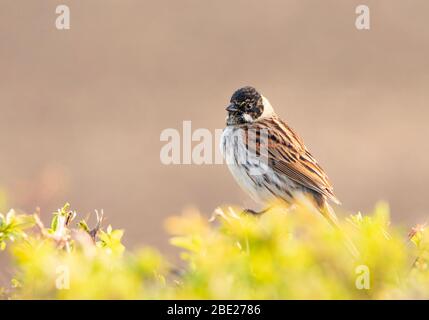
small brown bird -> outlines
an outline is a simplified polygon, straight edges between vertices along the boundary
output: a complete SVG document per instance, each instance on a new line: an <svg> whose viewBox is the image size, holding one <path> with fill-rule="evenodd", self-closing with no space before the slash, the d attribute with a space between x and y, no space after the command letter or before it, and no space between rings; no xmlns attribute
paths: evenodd
<svg viewBox="0 0 429 320"><path fill-rule="evenodd" d="M265 204L279 199L291 205L301 195L310 198L318 209L328 220L332 225L337 226L337 219L334 212L328 203L329 200L339 205L339 201L334 195L332 186L325 172L306 148L303 142L289 126L277 116L268 100L254 88L249 86L237 90L232 96L227 111L226 127L223 132L221 140L221 150L231 172L238 183L255 201ZM250 213L258 213L252 210L245 210Z"/></svg>

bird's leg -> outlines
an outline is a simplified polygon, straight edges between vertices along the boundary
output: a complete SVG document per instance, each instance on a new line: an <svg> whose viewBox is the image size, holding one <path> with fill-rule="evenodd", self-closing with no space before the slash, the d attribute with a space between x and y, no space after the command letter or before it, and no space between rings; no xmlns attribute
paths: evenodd
<svg viewBox="0 0 429 320"><path fill-rule="evenodd" d="M241 212L245 214L256 215L254 216L260 215L270 210L270 207L268 207L260 211L255 211L251 209L246 209L242 211L244 212Z"/></svg>
<svg viewBox="0 0 429 320"><path fill-rule="evenodd" d="M96 241L96 237L98 233L101 228L101 225L103 221L104 216L104 212L102 209L100 214L98 211L99 210L95 210L96 215L97 219L96 225L93 229L89 231L89 234L94 241Z"/></svg>

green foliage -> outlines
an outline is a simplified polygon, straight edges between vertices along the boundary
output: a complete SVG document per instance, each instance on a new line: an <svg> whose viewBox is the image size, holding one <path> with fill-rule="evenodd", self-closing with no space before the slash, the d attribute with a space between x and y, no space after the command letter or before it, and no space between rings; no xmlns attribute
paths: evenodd
<svg viewBox="0 0 429 320"><path fill-rule="evenodd" d="M115 230L109 225L106 230L101 229L102 215L97 215L97 224L95 228L90 230L86 221L80 221L75 228L70 227L77 214L71 210L67 203L63 208L54 213L50 228L45 228L39 218L34 216L38 229L25 237L25 241L16 241L10 250L17 271L13 281L13 298L37 299L135 299L143 297L152 298L158 297L165 284L162 274L165 274L167 266L164 260L156 251L149 249L142 249L132 253L125 253L121 241L123 230Z"/></svg>
<svg viewBox="0 0 429 320"><path fill-rule="evenodd" d="M6 215L0 214L0 250L4 250L6 247L6 240L14 241L18 239L26 238L25 230L33 226L34 222L33 216L20 214L21 215L17 215L14 210L10 210Z"/></svg>
<svg viewBox="0 0 429 320"><path fill-rule="evenodd" d="M386 204L379 204L371 215L353 214L341 224L341 230L333 229L313 208L304 203L289 209L277 206L262 216L245 215L232 208L218 209L210 221L195 210L187 210L183 215L166 220L166 228L172 236L171 243L180 248L181 268L175 267L155 249L145 248L130 252L122 244L123 231L102 227L103 214L97 213L97 224L92 230L84 219L74 224L77 213L71 210L68 204L54 214L50 227L45 229L37 215L0 214L0 243L12 242L9 250L16 272L9 287L3 290L9 298L42 299L293 299L358 299L429 298L429 232L422 226L415 227L408 236L389 224L389 211Z"/></svg>

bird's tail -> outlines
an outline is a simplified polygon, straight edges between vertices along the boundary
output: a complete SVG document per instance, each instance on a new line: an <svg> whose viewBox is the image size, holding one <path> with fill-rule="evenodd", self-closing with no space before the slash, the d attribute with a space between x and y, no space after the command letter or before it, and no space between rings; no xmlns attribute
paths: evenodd
<svg viewBox="0 0 429 320"><path fill-rule="evenodd" d="M338 218L333 209L326 200L319 208L320 212L335 229L340 230L341 230L341 227L340 227Z"/></svg>
<svg viewBox="0 0 429 320"><path fill-rule="evenodd" d="M350 237L344 232L339 223L339 221L333 209L326 200L324 203L319 209L321 213L334 228L340 232L345 241L345 244L350 252L354 257L354 258L358 259L360 255L360 253L356 246L354 244Z"/></svg>
<svg viewBox="0 0 429 320"><path fill-rule="evenodd" d="M344 240L346 246L355 259L357 259L360 257L360 253L349 236L344 232L335 213L335 212L324 197L317 194L312 194L312 197L308 197L308 194L306 195L301 194L296 196L297 201L298 199L298 204L304 204L308 208L313 208L316 214L321 214L329 223L333 228L339 231Z"/></svg>

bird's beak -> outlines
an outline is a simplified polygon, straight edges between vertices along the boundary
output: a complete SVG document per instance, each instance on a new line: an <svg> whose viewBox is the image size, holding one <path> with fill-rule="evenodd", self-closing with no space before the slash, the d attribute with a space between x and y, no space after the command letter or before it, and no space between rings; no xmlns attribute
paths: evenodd
<svg viewBox="0 0 429 320"><path fill-rule="evenodd" d="M226 111L230 112L234 112L238 111L238 109L234 104L230 104L226 109Z"/></svg>

